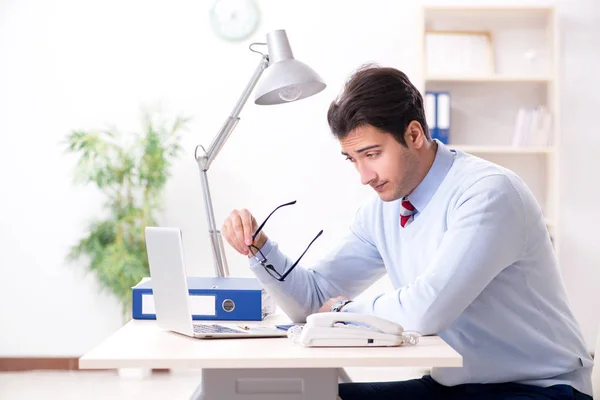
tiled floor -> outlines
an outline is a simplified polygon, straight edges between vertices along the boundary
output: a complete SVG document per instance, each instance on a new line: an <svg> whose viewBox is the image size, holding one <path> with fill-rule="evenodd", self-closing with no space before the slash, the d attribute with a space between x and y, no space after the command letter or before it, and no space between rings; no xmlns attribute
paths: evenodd
<svg viewBox="0 0 600 400"><path fill-rule="evenodd" d="M0 373L0 400L45 400L49 399L66 400L97 400L101 399L120 400L131 400L188 399L200 382L201 370L175 370L168 373L157 373L150 375L139 374L136 370L132 370L130 376L121 376L115 371L40 371ZM426 371L421 369L401 368L349 368L346 373L355 381L377 381L409 379L422 376Z"/></svg>

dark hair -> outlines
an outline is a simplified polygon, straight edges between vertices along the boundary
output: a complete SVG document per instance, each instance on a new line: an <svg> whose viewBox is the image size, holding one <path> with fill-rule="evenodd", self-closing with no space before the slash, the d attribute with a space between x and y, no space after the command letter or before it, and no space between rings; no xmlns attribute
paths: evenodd
<svg viewBox="0 0 600 400"><path fill-rule="evenodd" d="M328 122L333 134L339 139L343 139L353 130L363 125L370 125L382 131L389 133L401 144L406 146L404 135L409 123L414 120L420 123L427 139L431 139L426 122L422 96L404 73L396 69L381 67L374 65L365 65L358 69L345 84L344 89L340 96L330 104L327 116Z"/></svg>

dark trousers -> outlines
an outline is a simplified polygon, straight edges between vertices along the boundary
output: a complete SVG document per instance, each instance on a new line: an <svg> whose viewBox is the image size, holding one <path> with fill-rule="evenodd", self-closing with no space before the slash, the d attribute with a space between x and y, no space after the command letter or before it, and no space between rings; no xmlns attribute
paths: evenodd
<svg viewBox="0 0 600 400"><path fill-rule="evenodd" d="M534 399L555 400L592 400L590 396L581 393L567 385L557 385L545 388L514 383L490 384L466 384L449 387L443 386L432 379L428 374L418 379L395 382L369 383L344 383L339 385L339 397L343 400L433 400L441 399L454 400L530 400Z"/></svg>

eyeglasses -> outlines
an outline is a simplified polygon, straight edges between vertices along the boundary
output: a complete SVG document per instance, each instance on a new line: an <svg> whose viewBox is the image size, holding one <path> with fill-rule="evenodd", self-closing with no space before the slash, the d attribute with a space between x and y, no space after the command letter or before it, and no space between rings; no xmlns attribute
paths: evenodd
<svg viewBox="0 0 600 400"><path fill-rule="evenodd" d="M260 249L252 244L248 246L249 249L255 257L259 258L260 263L270 275L278 281L283 282L284 280L298 264L304 255L317 238L324 232L321 230L310 243L304 251L288 270L281 274L276 270L272 264L268 264L268 261ZM293 201L281 205L275 208L259 226L252 237L252 243L254 243L255 238L261 231L268 220L279 208L295 204L297 201Z"/></svg>

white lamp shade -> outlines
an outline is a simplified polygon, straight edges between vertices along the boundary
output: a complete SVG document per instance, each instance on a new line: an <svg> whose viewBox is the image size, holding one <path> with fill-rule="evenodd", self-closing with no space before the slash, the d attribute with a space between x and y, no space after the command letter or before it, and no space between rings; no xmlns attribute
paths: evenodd
<svg viewBox="0 0 600 400"><path fill-rule="evenodd" d="M326 88L326 85L321 77L313 70L305 64L295 59L290 59L274 64L267 68L257 86L256 93L255 103L259 105L270 105L284 103L299 100L313 95L320 92Z"/></svg>
<svg viewBox="0 0 600 400"><path fill-rule="evenodd" d="M326 88L324 81L312 68L294 58L286 34L284 30L279 30L267 34L267 42L269 53L270 62L269 66L264 72L255 90L255 103L259 105L270 105L296 101L313 95L320 92Z"/></svg>

